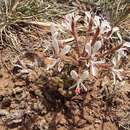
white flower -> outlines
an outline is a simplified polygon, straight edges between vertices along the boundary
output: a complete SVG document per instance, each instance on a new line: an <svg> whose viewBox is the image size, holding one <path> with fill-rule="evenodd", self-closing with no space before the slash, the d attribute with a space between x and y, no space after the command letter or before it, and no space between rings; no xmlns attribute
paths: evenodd
<svg viewBox="0 0 130 130"><path fill-rule="evenodd" d="M95 28L100 27L101 23L101 17L96 15L95 15L93 19L94 25L97 27Z"/></svg>
<svg viewBox="0 0 130 130"><path fill-rule="evenodd" d="M59 54L58 52L56 59L55 57L53 58L49 58L47 59L51 61L49 62L48 62L47 66L47 70L52 69L57 63L58 65L58 70L59 72L63 69L64 65L62 61L62 57L63 59L64 57L69 51L71 47L68 45L64 45L66 46L62 49L59 49Z"/></svg>
<svg viewBox="0 0 130 130"><path fill-rule="evenodd" d="M70 73L71 77L76 81L76 85L75 83L71 88L75 88L73 87L79 88L83 88L86 92L87 90L87 89L83 83L86 79L87 81L87 79L89 75L88 71L86 70L80 75L74 70L73 69Z"/></svg>
<svg viewBox="0 0 130 130"><path fill-rule="evenodd" d="M51 27L52 41L52 45L56 54L59 55L65 55L70 51L71 47L72 46L66 45L65 45L63 49L60 48L57 36L58 36L58 32L56 31L55 24L52 23Z"/></svg>
<svg viewBox="0 0 130 130"><path fill-rule="evenodd" d="M111 32L112 27L111 29L110 23L106 20L103 19L99 16L97 16L95 15L94 19L93 19L95 27L96 28L100 27L99 28L100 30L100 34L98 35L102 35L109 32L110 30Z"/></svg>
<svg viewBox="0 0 130 130"><path fill-rule="evenodd" d="M57 63L58 65L58 71L60 72L62 69L64 65L62 61L62 58L70 51L71 47L72 46L66 45L65 44L64 48L60 48L59 43L57 38L58 34L57 30L56 32L55 24L53 22L51 26L52 41L52 46L54 50L55 53L54 53L53 57L46 58L46 60L47 70L52 69Z"/></svg>
<svg viewBox="0 0 130 130"><path fill-rule="evenodd" d="M101 41L96 41L96 42L92 47L90 43L88 44L86 44L85 49L85 50L90 57L90 61L88 62L91 64L87 65L89 64L86 65L91 67L90 68L90 69L93 76L96 76L97 74L97 67L95 67L99 64L103 64L105 62L103 61L97 61L96 57L95 56L96 53L98 52L102 45Z"/></svg>
<svg viewBox="0 0 130 130"><path fill-rule="evenodd" d="M92 47L91 45L91 41L85 45L85 50L89 56L94 57L97 52L98 52L102 45L101 41L96 41L94 45Z"/></svg>
<svg viewBox="0 0 130 130"><path fill-rule="evenodd" d="M122 37L119 31L119 28L118 27L114 27L112 28L110 24L111 23L107 21L107 20L100 16L94 15L96 16L92 16L90 12L91 11L86 11L85 14L85 20L84 18L85 23L87 26L88 28L90 24L92 26L91 29L94 33L96 32L97 28L99 28L99 32L98 36L102 37L104 35L104 38L108 39L109 38L115 38L113 37L112 37L115 32L117 36L115 37L119 39L119 41L117 42L122 43ZM106 34L106 37L105 35L103 34Z"/></svg>
<svg viewBox="0 0 130 130"><path fill-rule="evenodd" d="M111 29L110 23L106 20L105 20L101 22L100 30L101 34L104 34L109 32L110 30L111 32L112 27Z"/></svg>

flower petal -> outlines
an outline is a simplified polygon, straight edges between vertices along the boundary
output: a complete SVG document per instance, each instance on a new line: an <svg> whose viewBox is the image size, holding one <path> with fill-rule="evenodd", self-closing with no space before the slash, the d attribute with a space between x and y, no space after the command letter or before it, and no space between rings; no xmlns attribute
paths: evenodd
<svg viewBox="0 0 130 130"><path fill-rule="evenodd" d="M85 70L81 76L81 80L83 81L87 79L89 74L89 73L86 69L86 72Z"/></svg>
<svg viewBox="0 0 130 130"><path fill-rule="evenodd" d="M100 26L101 24L101 17L100 17L96 15L95 15L94 19L94 23L96 27L96 28Z"/></svg>
<svg viewBox="0 0 130 130"><path fill-rule="evenodd" d="M95 64L92 64L91 67L91 72L93 76L96 76L97 74L97 69Z"/></svg>
<svg viewBox="0 0 130 130"><path fill-rule="evenodd" d="M93 55L94 54L100 49L102 45L101 41L95 41L97 42L93 45L92 50Z"/></svg>
<svg viewBox="0 0 130 130"><path fill-rule="evenodd" d="M82 83L80 84L82 88L86 91L88 90L86 86Z"/></svg>
<svg viewBox="0 0 130 130"><path fill-rule="evenodd" d="M78 73L74 70L73 69L70 73L71 77L75 80L77 80L79 76L78 77Z"/></svg>
<svg viewBox="0 0 130 130"><path fill-rule="evenodd" d="M90 57L91 55L91 44L89 43L85 45L85 50Z"/></svg>
<svg viewBox="0 0 130 130"><path fill-rule="evenodd" d="M101 34L107 33L112 30L111 29L111 28L110 24L107 20L103 20L105 21L102 21L100 28Z"/></svg>
<svg viewBox="0 0 130 130"><path fill-rule="evenodd" d="M130 47L130 42L126 42L122 45L126 47Z"/></svg>

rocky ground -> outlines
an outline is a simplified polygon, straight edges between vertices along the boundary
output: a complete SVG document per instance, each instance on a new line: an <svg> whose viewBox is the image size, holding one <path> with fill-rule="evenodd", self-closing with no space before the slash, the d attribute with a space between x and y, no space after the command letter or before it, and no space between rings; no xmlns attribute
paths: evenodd
<svg viewBox="0 0 130 130"><path fill-rule="evenodd" d="M22 22L20 22L15 25L10 26L12 31L8 32L10 29L7 27L7 37L16 37L19 42L13 46L10 44L10 39L6 39L6 45L2 45L0 49L0 130L73 130L121 130L130 129L130 97L129 78L123 88L119 89L107 88L108 87L101 88L101 84L100 80L97 80L93 88L91 84L87 93L83 93L79 95L74 95L66 96L65 92L62 86L62 82L58 77L54 77L48 78L45 72L44 56L43 55L43 42L47 39L50 34L49 29L49 25L39 26L40 25L29 24ZM126 27L126 24L121 23L120 26L122 27ZM128 19L127 21L128 25L128 30L130 26ZM15 43L15 41L12 42Z"/></svg>

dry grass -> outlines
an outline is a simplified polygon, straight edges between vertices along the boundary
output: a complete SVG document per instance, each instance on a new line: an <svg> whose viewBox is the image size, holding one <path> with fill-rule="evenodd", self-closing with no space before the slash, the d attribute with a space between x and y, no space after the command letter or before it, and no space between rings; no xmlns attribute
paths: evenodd
<svg viewBox="0 0 130 130"><path fill-rule="evenodd" d="M0 41L2 46L7 45L7 41L4 39L10 39L10 44L14 46L16 43L14 42L18 42L16 36L11 32L12 28L10 25L18 25L19 22L24 21L28 22L33 21L40 21L44 22L53 21L59 21L64 15L73 11L77 9L73 6L73 1L72 4L69 4L69 0L68 2L64 1L57 3L56 1L50 0L49 1L43 0L1 0L0 3L0 18L1 16L0 23ZM126 17L127 13L126 14L127 6L126 0L104 0L93 0L91 1L87 0L88 3L89 2L96 4L96 6L101 6L103 9L104 13L107 17L107 19L111 18L109 19L114 23L112 24L116 24L120 21ZM83 1L86 5L86 1L83 0L80 1Z"/></svg>

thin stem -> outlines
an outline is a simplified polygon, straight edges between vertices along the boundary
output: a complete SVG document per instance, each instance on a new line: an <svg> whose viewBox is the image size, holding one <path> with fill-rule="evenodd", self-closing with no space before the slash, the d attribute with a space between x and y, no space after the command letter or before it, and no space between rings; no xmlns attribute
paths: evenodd
<svg viewBox="0 0 130 130"><path fill-rule="evenodd" d="M79 58L80 56L79 43L78 38L76 34L73 35L76 43L76 48L78 55Z"/></svg>
<svg viewBox="0 0 130 130"><path fill-rule="evenodd" d="M76 28L76 22L75 22L73 17L72 24L72 34L74 37L76 44L76 48L78 55L79 58L80 56L79 43L78 38L78 34Z"/></svg>
<svg viewBox="0 0 130 130"><path fill-rule="evenodd" d="M93 46L95 43L100 32L99 26L98 28L97 28L92 40L91 45Z"/></svg>

